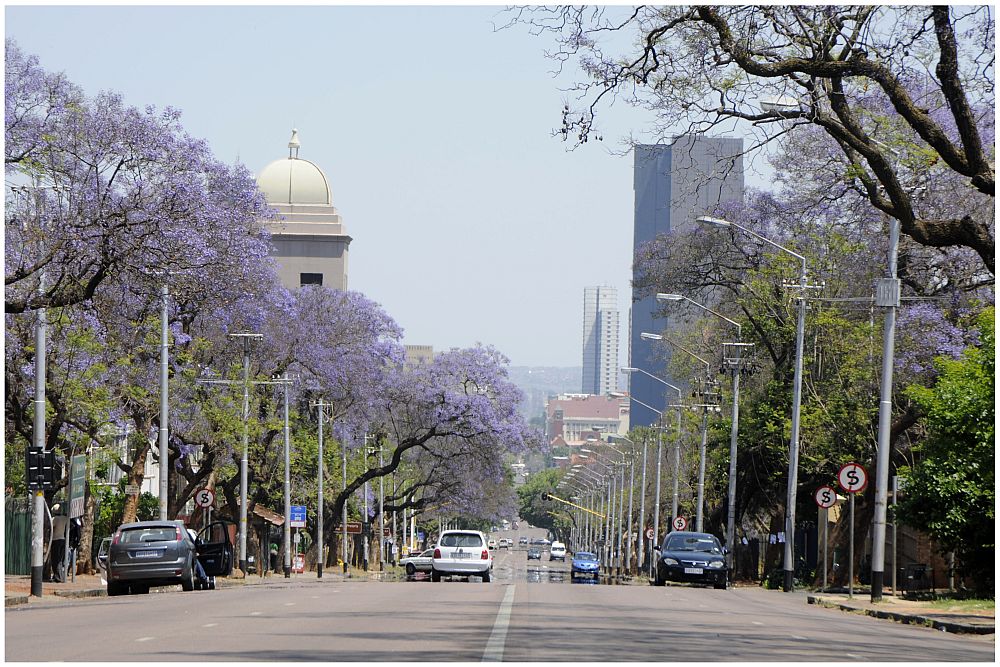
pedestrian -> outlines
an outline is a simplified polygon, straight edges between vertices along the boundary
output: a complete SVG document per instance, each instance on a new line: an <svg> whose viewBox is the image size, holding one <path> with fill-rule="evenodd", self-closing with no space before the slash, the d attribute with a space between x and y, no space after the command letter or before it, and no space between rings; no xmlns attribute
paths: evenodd
<svg viewBox="0 0 1000 667"><path fill-rule="evenodd" d="M65 582L66 531L68 523L68 517L64 514L56 512L61 512L61 505L57 503L52 508L52 539L49 560L51 574L50 581L59 582Z"/></svg>
<svg viewBox="0 0 1000 667"><path fill-rule="evenodd" d="M204 588L208 588L208 578L204 569L197 555L197 548L203 544L196 531L190 528L187 529L192 542L195 544L195 557L194 559L195 573L200 587Z"/></svg>
<svg viewBox="0 0 1000 667"><path fill-rule="evenodd" d="M276 572L278 567L278 558L279 552L277 544L271 542L269 555L270 559L270 569L272 572Z"/></svg>

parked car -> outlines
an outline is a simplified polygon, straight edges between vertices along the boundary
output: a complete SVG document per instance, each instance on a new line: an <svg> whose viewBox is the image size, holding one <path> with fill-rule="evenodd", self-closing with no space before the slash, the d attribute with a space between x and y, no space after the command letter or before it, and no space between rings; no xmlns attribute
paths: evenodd
<svg viewBox="0 0 1000 667"><path fill-rule="evenodd" d="M432 568L434 549L429 549L421 553L406 557L400 560L400 565L404 566L407 575L411 576L415 575L417 571L430 572Z"/></svg>
<svg viewBox="0 0 1000 667"><path fill-rule="evenodd" d="M541 549L536 546L530 546L527 552L527 560L541 560Z"/></svg>
<svg viewBox="0 0 1000 667"><path fill-rule="evenodd" d="M148 593L150 586L180 584L185 592L197 587L214 588L214 576L228 576L233 566L233 546L224 522L214 522L199 534L201 544L196 546L182 521L146 521L120 525L112 537L106 560L108 596L113 596L133 593ZM198 580L196 576L195 558L199 560L205 572L206 580Z"/></svg>
<svg viewBox="0 0 1000 667"><path fill-rule="evenodd" d="M549 551L549 561L558 560L565 562L566 548L563 543L556 541L551 544Z"/></svg>
<svg viewBox="0 0 1000 667"><path fill-rule="evenodd" d="M434 551L431 572L433 581L440 581L442 576L480 576L485 583L490 581L493 562L487 543L487 538L482 532L466 530L446 530L441 533Z"/></svg>
<svg viewBox="0 0 1000 667"><path fill-rule="evenodd" d="M659 553L654 581L655 585L662 586L668 581L712 584L716 589L726 589L728 581L728 572L725 561L726 550L715 536L706 533L688 532L671 532L664 538L663 546L653 546Z"/></svg>
<svg viewBox="0 0 1000 667"><path fill-rule="evenodd" d="M586 576L597 578L599 574L599 564L597 555L591 552L580 551L573 554L571 562L571 577Z"/></svg>

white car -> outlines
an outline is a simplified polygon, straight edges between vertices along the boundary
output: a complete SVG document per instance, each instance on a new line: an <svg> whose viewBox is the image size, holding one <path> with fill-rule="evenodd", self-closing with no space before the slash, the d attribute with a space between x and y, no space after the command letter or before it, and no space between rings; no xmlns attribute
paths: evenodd
<svg viewBox="0 0 1000 667"><path fill-rule="evenodd" d="M566 548L563 543L556 541L551 544L549 551L549 559L550 561L558 559L565 562L566 552Z"/></svg>
<svg viewBox="0 0 1000 667"><path fill-rule="evenodd" d="M439 582L442 576L480 576L484 582L489 582L491 578L493 559L487 544L487 538L482 532L469 530L446 530L441 533L433 553L432 570L432 581Z"/></svg>
<svg viewBox="0 0 1000 667"><path fill-rule="evenodd" d="M498 544L496 540L494 539L489 539L488 542L488 549L492 550L496 550L498 548Z"/></svg>
<svg viewBox="0 0 1000 667"><path fill-rule="evenodd" d="M498 542L498 549L509 549L511 545L511 540L507 538L500 538Z"/></svg>
<svg viewBox="0 0 1000 667"><path fill-rule="evenodd" d="M421 553L406 557L400 560L400 565L403 565L408 576L412 576L418 571L430 572L432 568L433 556L434 550L430 549Z"/></svg>

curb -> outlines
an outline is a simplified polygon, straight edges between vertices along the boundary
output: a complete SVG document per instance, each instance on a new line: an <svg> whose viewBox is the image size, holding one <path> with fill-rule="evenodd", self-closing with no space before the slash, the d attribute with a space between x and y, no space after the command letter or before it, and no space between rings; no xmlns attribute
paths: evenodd
<svg viewBox="0 0 1000 667"><path fill-rule="evenodd" d="M107 596L106 589L102 588L96 589L74 590L61 590L53 591L53 595L68 598L82 598Z"/></svg>
<svg viewBox="0 0 1000 667"><path fill-rule="evenodd" d="M807 596L808 604L814 604L828 608L836 608L844 611L859 612L872 617L900 622L906 624L913 624L922 625L936 629L953 633L985 635L986 634L995 634L995 625L975 625L939 620L926 616L881 610L875 610L827 600L814 596Z"/></svg>
<svg viewBox="0 0 1000 667"><path fill-rule="evenodd" d="M6 596L5 599L5 607L9 607L18 605L23 604L27 604L29 600L29 596Z"/></svg>

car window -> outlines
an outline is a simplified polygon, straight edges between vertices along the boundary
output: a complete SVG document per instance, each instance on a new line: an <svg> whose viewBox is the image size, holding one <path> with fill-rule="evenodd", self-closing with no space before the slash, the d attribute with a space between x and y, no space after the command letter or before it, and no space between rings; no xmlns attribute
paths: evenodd
<svg viewBox="0 0 1000 667"><path fill-rule="evenodd" d="M596 555L592 553L588 552L577 552L574 557L578 560L595 561L597 560Z"/></svg>
<svg viewBox="0 0 1000 667"><path fill-rule="evenodd" d="M666 550L671 551L693 551L715 553L721 553L721 547L717 539L711 536L689 536L676 535L669 538L666 545Z"/></svg>
<svg viewBox="0 0 1000 667"><path fill-rule="evenodd" d="M429 549L420 554L421 557L432 557L434 552L434 550L433 549Z"/></svg>
<svg viewBox="0 0 1000 667"><path fill-rule="evenodd" d="M482 538L478 535L474 533L453 533L444 535L440 542L441 546L452 547L479 547L483 545Z"/></svg>
<svg viewBox="0 0 1000 667"><path fill-rule="evenodd" d="M131 544L164 541L175 541L177 538L177 532L175 527L171 526L164 526L162 527L147 527L126 529L122 531L119 542L123 544Z"/></svg>

